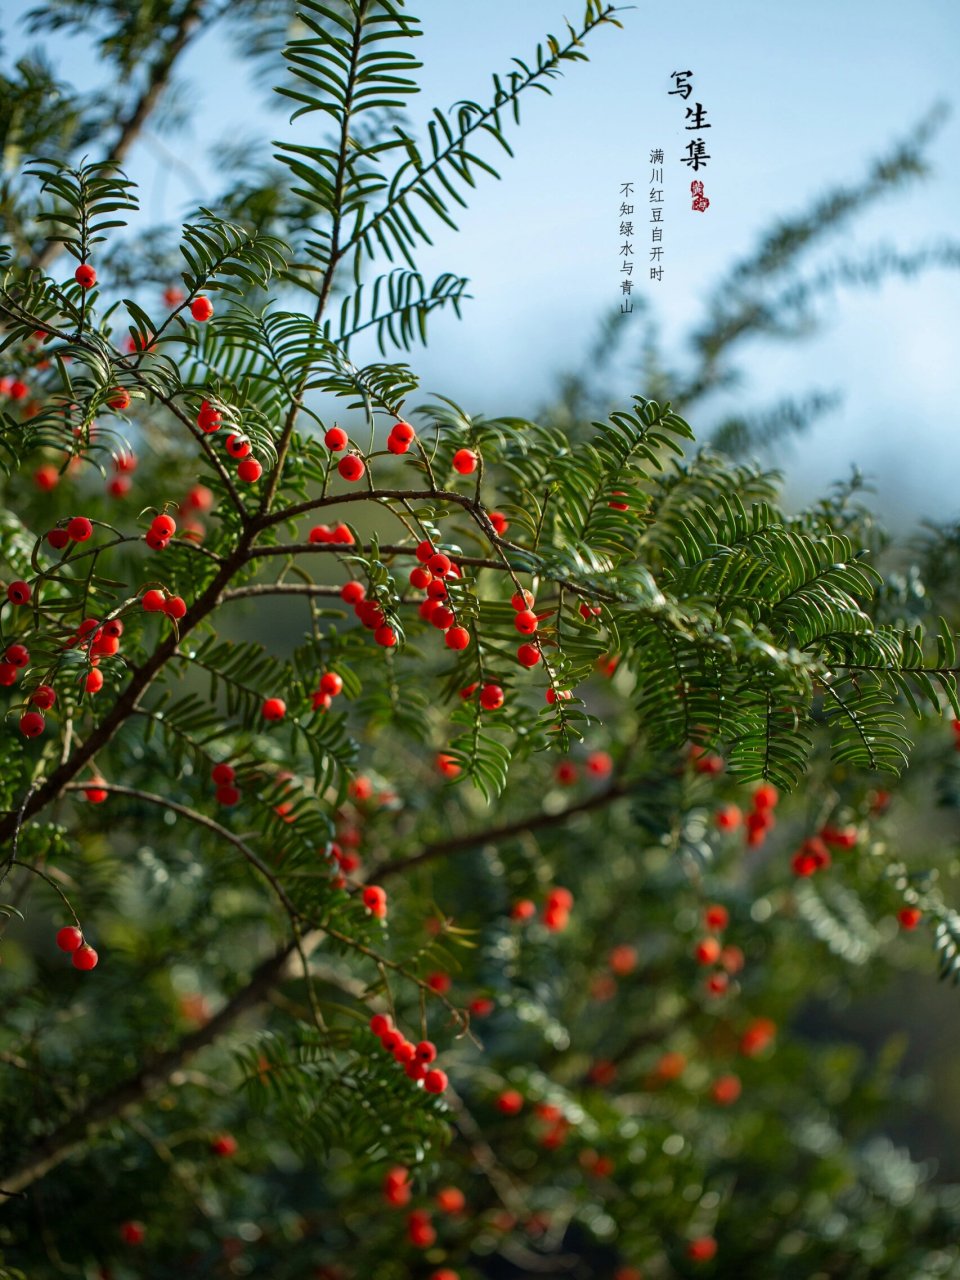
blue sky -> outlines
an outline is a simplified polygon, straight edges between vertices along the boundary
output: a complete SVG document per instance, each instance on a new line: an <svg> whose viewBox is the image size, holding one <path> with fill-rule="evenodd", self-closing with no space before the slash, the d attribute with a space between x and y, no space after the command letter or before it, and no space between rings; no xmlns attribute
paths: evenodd
<svg viewBox="0 0 960 1280"><path fill-rule="evenodd" d="M870 159L884 152L937 100L954 108L932 149L935 175L903 195L892 196L832 241L814 262L888 246L915 248L950 238L960 197L960 76L960 6L953 1L805 0L803 4L702 0L666 5L641 1L621 15L625 30L602 29L588 42L589 63L570 67L551 97L530 94L522 127L511 136L517 159L493 158L503 180L482 183L456 234L440 226L420 268L428 278L448 269L472 278L464 321L435 321L430 347L409 357L428 391L444 392L475 412L532 414L560 373L578 363L601 315L619 301L618 187L625 180L646 187L649 149L665 148L664 280L638 283L654 304L670 361L683 359L683 340L718 275L775 219L803 208L828 186L860 180ZM838 293L825 309L823 332L803 344L757 344L744 354L743 404L755 407L812 387L843 390L843 405L780 457L798 499L814 496L856 460L877 478L880 509L946 518L959 514L954 486L960 460L957 272L937 271L875 290ZM176 165L152 142L140 146L129 161L152 220L176 219L214 189L206 148L221 136L249 136L252 144L285 135L285 118L249 85L222 33L213 32L191 50L181 76L195 83L190 128L162 139ZM460 98L486 99L491 71L508 71L512 55L528 58L546 31L563 35L563 15L579 19L580 0L420 0L407 6L423 20L423 94L412 109L415 120ZM712 207L703 215L690 211L682 99L668 95L671 71L689 68L708 117L711 161L702 175ZM98 73L81 43L58 38L51 46L62 75L90 86ZM33 1L5 0L7 57L29 47L19 20ZM708 428L725 399L692 425Z"/></svg>

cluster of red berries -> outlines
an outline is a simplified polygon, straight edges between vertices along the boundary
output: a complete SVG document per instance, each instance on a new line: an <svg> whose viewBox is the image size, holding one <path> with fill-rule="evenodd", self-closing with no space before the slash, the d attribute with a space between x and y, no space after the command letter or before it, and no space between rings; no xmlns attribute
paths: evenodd
<svg viewBox="0 0 960 1280"><path fill-rule="evenodd" d="M357 453L345 453L338 463L337 468L339 475L349 483L354 483L360 480L366 472L365 462ZM335 426L326 431L324 441L328 449L333 453L340 453L347 449L349 442L348 434L341 427Z"/></svg>
<svg viewBox="0 0 960 1280"><path fill-rule="evenodd" d="M591 753L586 757L585 765L587 773L595 777L602 778L609 776L613 768L613 759L606 751L596 751ZM579 780L580 776L579 766L572 760L566 759L559 762L554 769L554 778L560 786L572 786Z"/></svg>
<svg viewBox="0 0 960 1280"><path fill-rule="evenodd" d="M227 454L238 463L237 470L238 479L244 483L254 483L261 478L263 468L259 461L252 456L252 446L248 438L240 433L231 433L226 437L225 448ZM205 399L202 403L197 415L197 426L204 434L212 434L219 431L223 423L222 412Z"/></svg>
<svg viewBox="0 0 960 1280"><path fill-rule="evenodd" d="M4 377L0 379L0 395L5 396L15 401L20 401L26 398L30 392L29 386L19 378Z"/></svg>
<svg viewBox="0 0 960 1280"><path fill-rule="evenodd" d="M79 970L86 971L92 970L98 963L98 953L88 944L84 942L82 931L77 926L67 926L57 931L56 942L59 949L71 955L73 966Z"/></svg>
<svg viewBox="0 0 960 1280"><path fill-rule="evenodd" d="M502 686L492 683L486 683L481 686L479 682L474 682L460 690L460 697L465 701L471 699L479 688L480 692L478 698L480 706L485 710L498 710L503 706L505 699L505 694Z"/></svg>
<svg viewBox="0 0 960 1280"><path fill-rule="evenodd" d="M557 887L549 892L545 901L543 913L543 923L549 929L556 932L564 930L569 922L569 916L574 901L572 893L567 888ZM531 899L522 899L514 903L510 913L512 920L523 923L531 921L536 914L536 905Z"/></svg>
<svg viewBox="0 0 960 1280"><path fill-rule="evenodd" d="M410 424L402 420L398 420L392 427L387 439L387 449L394 454L405 454L415 438L415 430Z"/></svg>
<svg viewBox="0 0 960 1280"><path fill-rule="evenodd" d="M448 1077L444 1071L431 1065L436 1061L437 1053L436 1047L431 1041L423 1040L415 1044L404 1037L396 1028L391 1017L385 1014L375 1014L370 1018L369 1029L380 1041L383 1048L393 1056L396 1062L403 1066L406 1074L413 1081L422 1082L425 1090L433 1094L442 1094L448 1086Z"/></svg>
<svg viewBox="0 0 960 1280"><path fill-rule="evenodd" d="M215 764L211 771L211 778L216 788L215 795L217 803L225 807L233 807L238 803L241 797L239 789L235 785L236 774L234 768L225 762Z"/></svg>
<svg viewBox="0 0 960 1280"><path fill-rule="evenodd" d="M311 528L308 535L308 541L312 544L331 544L354 545L355 541L353 534L347 525L341 522L332 527L325 524L321 524Z"/></svg>
<svg viewBox="0 0 960 1280"><path fill-rule="evenodd" d="M187 611L187 606L182 597L168 593L165 589L150 588L143 593L142 600L143 609L147 612L162 612L174 620L178 620L184 617Z"/></svg>
<svg viewBox="0 0 960 1280"><path fill-rule="evenodd" d="M711 904L704 910L704 925L709 934L697 942L694 949L694 957L699 965L705 967L722 966L708 976L705 984L707 993L712 996L721 996L728 990L730 973L739 971L743 964L743 954L739 948L723 947L717 935L723 933L729 923L729 914L726 908L719 904Z"/></svg>
<svg viewBox="0 0 960 1280"><path fill-rule="evenodd" d="M449 605L448 581L461 577L460 569L448 555L436 549L429 540L424 540L417 546L415 554L419 563L410 573L410 582L413 587L426 592L426 597L418 608L420 617L445 633L445 644L454 651L461 651L469 646L471 638L468 630L457 623L455 612Z"/></svg>
<svg viewBox="0 0 960 1280"><path fill-rule="evenodd" d="M311 694L313 710L328 710L332 704L333 698L341 694L343 687L343 680L336 672L328 671L321 675L317 689Z"/></svg>
<svg viewBox="0 0 960 1280"><path fill-rule="evenodd" d="M152 520L150 528L145 535L145 541L152 550L161 551L166 548L177 529L176 521L169 514L161 513Z"/></svg>
<svg viewBox="0 0 960 1280"><path fill-rule="evenodd" d="M377 601L368 599L364 585L355 579L345 583L340 593L342 601L353 606L355 615L365 628L374 632L374 638L377 644L385 648L391 648L397 644L397 635L395 629L388 623L386 614Z"/></svg>
<svg viewBox="0 0 960 1280"><path fill-rule="evenodd" d="M531 591L523 590L511 596L511 604L515 612L514 626L521 635L534 635L537 631L542 615L537 615L533 610L535 599ZM523 667L530 668L538 664L542 657L539 643L522 643L517 650L517 660Z"/></svg>

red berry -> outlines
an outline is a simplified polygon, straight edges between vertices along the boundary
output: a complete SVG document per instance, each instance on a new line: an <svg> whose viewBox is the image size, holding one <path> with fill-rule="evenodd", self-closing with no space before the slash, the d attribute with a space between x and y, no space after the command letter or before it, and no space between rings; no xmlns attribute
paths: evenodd
<svg viewBox="0 0 960 1280"><path fill-rule="evenodd" d="M423 563L427 563L434 554L434 549L432 545L429 541L423 541L418 544L415 552L417 560Z"/></svg>
<svg viewBox="0 0 960 1280"><path fill-rule="evenodd" d="M398 420L391 429L390 435L402 443L409 445L415 438L415 429L407 422L403 420Z"/></svg>
<svg viewBox="0 0 960 1280"><path fill-rule="evenodd" d="M587 771L597 777L605 777L609 776L613 768L613 761L610 755L604 751L596 751L588 755L586 762Z"/></svg>
<svg viewBox="0 0 960 1280"><path fill-rule="evenodd" d="M123 1242L132 1246L138 1246L143 1243L146 1233L146 1229L142 1222L135 1221L127 1221L120 1226L120 1235Z"/></svg>
<svg viewBox="0 0 960 1280"><path fill-rule="evenodd" d="M332 529L332 541L339 544L348 545L354 545L354 538L348 526L343 523L339 523Z"/></svg>
<svg viewBox="0 0 960 1280"><path fill-rule="evenodd" d="M233 458L237 460L242 460L250 455L252 448L250 441L246 438L237 434L232 433L226 437L225 446L226 452Z"/></svg>
<svg viewBox="0 0 960 1280"><path fill-rule="evenodd" d="M439 1190L436 1195L436 1202L442 1212L453 1214L462 1212L466 1204L465 1194L457 1187L447 1187Z"/></svg>
<svg viewBox="0 0 960 1280"><path fill-rule="evenodd" d="M380 886L367 885L362 892L362 900L365 907L378 919L385 919L387 912L387 894Z"/></svg>
<svg viewBox="0 0 960 1280"><path fill-rule="evenodd" d="M553 705L558 701L566 701L571 699L573 695L571 691L565 690L557 691L551 686L546 689L545 699L548 704Z"/></svg>
<svg viewBox="0 0 960 1280"><path fill-rule="evenodd" d="M265 699L261 707L263 718L269 721L277 721L283 718L286 713L286 705L284 700L276 697Z"/></svg>
<svg viewBox="0 0 960 1280"><path fill-rule="evenodd" d="M776 1025L772 1020L765 1018L757 1018L750 1023L742 1035L740 1043L740 1052L745 1056L751 1057L763 1051L776 1035Z"/></svg>
<svg viewBox="0 0 960 1280"><path fill-rule="evenodd" d="M452 464L454 470L463 475L471 474L477 469L478 463L478 455L473 451L466 449L460 449L453 455Z"/></svg>
<svg viewBox="0 0 960 1280"><path fill-rule="evenodd" d="M534 594L526 589L521 592L514 593L511 598L511 604L516 612L532 609L535 599Z"/></svg>
<svg viewBox="0 0 960 1280"><path fill-rule="evenodd" d="M509 523L505 516L499 511L489 511L488 518L498 536L503 536L509 527Z"/></svg>
<svg viewBox="0 0 960 1280"><path fill-rule="evenodd" d="M78 284L84 289L90 289L96 282L97 277L95 269L87 264L82 264L75 269L74 277Z"/></svg>
<svg viewBox="0 0 960 1280"><path fill-rule="evenodd" d="M165 304L172 307L179 305L183 301L185 296L183 292L180 288L173 286L169 286L163 292L162 297Z"/></svg>
<svg viewBox="0 0 960 1280"><path fill-rule="evenodd" d="M446 646L456 650L464 650L470 643L470 633L464 628L460 626L453 626L447 632L445 638Z"/></svg>
<svg viewBox="0 0 960 1280"><path fill-rule="evenodd" d="M164 513L156 516L152 521L150 528L163 538L171 538L176 531L177 526L175 520L169 515Z"/></svg>
<svg viewBox="0 0 960 1280"><path fill-rule="evenodd" d="M753 794L753 804L755 809L759 811L763 811L771 809L776 806L778 799L778 793L776 789L772 784L764 783L757 787Z"/></svg>
<svg viewBox="0 0 960 1280"><path fill-rule="evenodd" d="M519 663L525 667L530 668L538 664L541 660L541 656L539 648L532 644L522 644L517 651L517 656Z"/></svg>
<svg viewBox="0 0 960 1280"><path fill-rule="evenodd" d="M713 937L707 937L700 940L696 945L694 954L698 964L705 966L715 964L720 957L721 949L720 943Z"/></svg>
<svg viewBox="0 0 960 1280"><path fill-rule="evenodd" d="M202 323L208 321L214 313L214 308L212 303L206 296L198 296L190 305L191 314L196 321Z"/></svg>
<svg viewBox="0 0 960 1280"><path fill-rule="evenodd" d="M74 926L67 926L59 930L56 936L56 944L63 952L72 953L79 949L83 942L82 930Z"/></svg>
<svg viewBox="0 0 960 1280"><path fill-rule="evenodd" d="M239 803L241 796L239 790L235 787L231 785L223 785L216 788L215 793L216 802L222 806L227 807L232 807Z"/></svg>
<svg viewBox="0 0 960 1280"><path fill-rule="evenodd" d="M186 496L184 506L199 511L208 511L213 507L214 495L206 486L196 485L189 490Z"/></svg>
<svg viewBox="0 0 960 1280"><path fill-rule="evenodd" d="M424 604L431 604L431 611L429 615L429 620L437 629L446 631L455 622L455 615L451 609L434 601L425 601Z"/></svg>
<svg viewBox="0 0 960 1280"><path fill-rule="evenodd" d="M444 753L439 753L436 757L435 762L437 767L441 773L448 777L457 777L461 771L461 767L454 757Z"/></svg>
<svg viewBox="0 0 960 1280"><path fill-rule="evenodd" d="M124 411L129 408L132 401L129 393L125 388L117 387L110 392L110 398L106 401L109 408L119 411Z"/></svg>
<svg viewBox="0 0 960 1280"><path fill-rule="evenodd" d="M440 578L431 578L426 587L428 597L432 599L442 599L448 596L448 589L444 580ZM419 571L415 570L412 572L416 573ZM429 572L426 576L430 577Z"/></svg>
<svg viewBox="0 0 960 1280"><path fill-rule="evenodd" d="M46 685L40 685L29 697L30 703L42 711L49 710L55 705L56 699L56 691L52 686Z"/></svg>
<svg viewBox="0 0 960 1280"><path fill-rule="evenodd" d="M495 1007L494 1001L488 997L477 997L470 1001L469 1007L470 1013L474 1016L480 1018L489 1016L493 1011Z"/></svg>
<svg viewBox="0 0 960 1280"><path fill-rule="evenodd" d="M529 610L522 610L516 613L514 625L517 631L525 635L531 635L538 629L538 619L535 613Z"/></svg>
<svg viewBox="0 0 960 1280"><path fill-rule="evenodd" d="M898 913L898 919L900 926L906 930L912 930L916 928L922 917L922 913L917 907L907 906L900 909Z"/></svg>
<svg viewBox="0 0 960 1280"><path fill-rule="evenodd" d="M567 760L558 763L555 767L554 772L554 776L557 782L563 786L569 786L574 784L578 778L578 770L574 762Z"/></svg>
<svg viewBox="0 0 960 1280"><path fill-rule="evenodd" d="M496 710L503 706L504 700L504 691L499 685L492 684L484 686L481 690L479 698L481 707L487 710Z"/></svg>
<svg viewBox="0 0 960 1280"><path fill-rule="evenodd" d="M32 593L29 584L22 580L18 580L9 584L7 591L7 597L9 601L15 605L23 605L29 602Z"/></svg>
<svg viewBox="0 0 960 1280"><path fill-rule="evenodd" d="M353 580L344 584L340 593L341 599L346 603L352 605L356 605L365 598L366 590L362 583Z"/></svg>
<svg viewBox="0 0 960 1280"><path fill-rule="evenodd" d="M419 1248L429 1248L435 1243L436 1233L430 1222L429 1216L421 1209L410 1213L407 1223L407 1232L410 1243Z"/></svg>
<svg viewBox="0 0 960 1280"><path fill-rule="evenodd" d="M33 711L27 711L20 717L19 726L21 732L25 737L30 738L36 737L43 733L45 728L45 721L43 716L39 712Z"/></svg>
<svg viewBox="0 0 960 1280"><path fill-rule="evenodd" d="M397 636L395 630L389 625L384 624L376 628L374 635L375 642L382 647L389 648L394 647L397 642Z"/></svg>
<svg viewBox="0 0 960 1280"><path fill-rule="evenodd" d="M368 1025L371 1032L377 1037L381 1037L388 1031L393 1030L393 1025L392 1020L389 1015L381 1014L373 1014ZM400 1180L405 1180L407 1171L403 1170L403 1179Z"/></svg>
<svg viewBox="0 0 960 1280"><path fill-rule="evenodd" d="M92 804L100 804L105 802L108 797L108 791L102 787L92 786L86 788L84 793L87 801Z"/></svg>
<svg viewBox="0 0 960 1280"><path fill-rule="evenodd" d="M516 921L524 922L534 917L536 913L536 905L531 899L522 899L513 904L511 911L511 918Z"/></svg>
<svg viewBox="0 0 960 1280"><path fill-rule="evenodd" d="M163 605L163 611L170 617L178 620L186 615L187 609L185 601L180 596L171 596L166 599Z"/></svg>
<svg viewBox="0 0 960 1280"><path fill-rule="evenodd" d="M255 458L247 457L240 462L237 471L238 478L244 483L254 483L259 480L262 474L262 466Z"/></svg>
<svg viewBox="0 0 960 1280"><path fill-rule="evenodd" d="M518 1090L506 1090L499 1095L496 1100L496 1104L497 1108L502 1114L511 1116L517 1114L522 1110L524 1103L523 1095Z"/></svg>
<svg viewBox="0 0 960 1280"><path fill-rule="evenodd" d="M415 1047L415 1056L418 1061L427 1065L435 1061L437 1056L437 1051L435 1046L431 1041L424 1040L417 1043Z"/></svg>
<svg viewBox="0 0 960 1280"><path fill-rule="evenodd" d="M10 687L15 683L18 675L18 668L9 662L0 663L0 686L5 687Z"/></svg>
<svg viewBox="0 0 960 1280"><path fill-rule="evenodd" d="M404 454L409 450L409 443L401 440L391 433L387 440L387 450L396 455Z"/></svg>
<svg viewBox="0 0 960 1280"><path fill-rule="evenodd" d="M705 925L707 929L718 931L724 930L727 926L729 922L729 914L726 908L718 904L712 904L705 909L704 915Z"/></svg>
<svg viewBox="0 0 960 1280"><path fill-rule="evenodd" d="M87 674L84 681L84 685L85 691L91 694L95 694L102 689L104 682L103 674L97 669L92 669Z"/></svg>
<svg viewBox="0 0 960 1280"><path fill-rule="evenodd" d="M729 831L734 830L740 825L742 816L739 808L731 803L718 808L714 816L714 823L720 831Z"/></svg>
<svg viewBox="0 0 960 1280"><path fill-rule="evenodd" d="M365 474L365 466L363 461L357 454L347 454L339 461L337 469L342 478L349 482L356 482Z"/></svg>
<svg viewBox="0 0 960 1280"><path fill-rule="evenodd" d="M424 1087L426 1091L435 1094L439 1094L445 1091L449 1083L447 1075L443 1070L437 1069L430 1069L423 1078Z"/></svg>
<svg viewBox="0 0 960 1280"><path fill-rule="evenodd" d="M163 535L153 528L150 528L145 535L144 539L149 548L156 551L161 551L166 548L170 541L169 537Z"/></svg>
<svg viewBox="0 0 960 1280"><path fill-rule="evenodd" d="M711 1261L717 1253L717 1242L711 1237L701 1237L691 1241L687 1248L687 1255L693 1261Z"/></svg>
<svg viewBox="0 0 960 1280"><path fill-rule="evenodd" d="M609 501L608 506L612 509L621 511L625 511L629 509L629 504L613 501ZM612 497L615 498L628 496L624 491L615 490L617 491L612 491Z"/></svg>
<svg viewBox="0 0 960 1280"><path fill-rule="evenodd" d="M67 546L69 539L66 529L61 529L57 528L49 531L45 538L50 546L57 550L61 550Z"/></svg>
<svg viewBox="0 0 960 1280"><path fill-rule="evenodd" d="M73 952L72 961L73 966L79 970L88 971L96 967L99 958L97 952L90 946L85 943Z"/></svg>
<svg viewBox="0 0 960 1280"><path fill-rule="evenodd" d="M14 643L9 646L5 653L5 661L15 667L20 668L26 667L29 664L30 658L29 652L25 646L18 643Z"/></svg>
<svg viewBox="0 0 960 1280"><path fill-rule="evenodd" d="M435 576L441 577L449 573L452 567L452 560L442 552L432 552L426 562L428 570Z"/></svg>
<svg viewBox="0 0 960 1280"><path fill-rule="evenodd" d="M339 452L346 448L349 441L348 433L339 427L332 427L325 432L324 441L328 449L334 452Z"/></svg>
<svg viewBox="0 0 960 1280"><path fill-rule="evenodd" d="M38 468L34 475L34 481L37 487L44 491L50 491L55 487L59 481L59 473L56 467L48 464Z"/></svg>
<svg viewBox="0 0 960 1280"><path fill-rule="evenodd" d="M163 611L164 607L165 597L163 592L157 589L149 589L143 594L142 601L144 611L153 612Z"/></svg>
<svg viewBox="0 0 960 1280"><path fill-rule="evenodd" d="M238 1147L238 1142L230 1133L224 1133L216 1136L210 1143L210 1149L216 1156L229 1158L236 1154Z"/></svg>

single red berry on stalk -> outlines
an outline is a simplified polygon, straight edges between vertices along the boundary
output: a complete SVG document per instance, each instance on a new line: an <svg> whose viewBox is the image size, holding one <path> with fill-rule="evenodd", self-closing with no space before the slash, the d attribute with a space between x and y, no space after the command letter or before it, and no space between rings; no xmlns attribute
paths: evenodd
<svg viewBox="0 0 960 1280"><path fill-rule="evenodd" d="M775 807L779 798L776 788L771 784L767 783L763 783L754 790L753 797L753 804L755 809L759 811L765 811Z"/></svg>
<svg viewBox="0 0 960 1280"><path fill-rule="evenodd" d="M109 408L119 411L125 411L132 404L130 393L124 388L118 387L113 389L107 402Z"/></svg>
<svg viewBox="0 0 960 1280"><path fill-rule="evenodd" d="M432 552L426 562L427 568L434 576L441 577L449 573L452 567L452 561L448 556L441 552Z"/></svg>
<svg viewBox="0 0 960 1280"><path fill-rule="evenodd" d="M89 971L96 967L99 958L97 952L88 944L85 943L74 951L72 957L72 963L75 968L82 971Z"/></svg>
<svg viewBox="0 0 960 1280"><path fill-rule="evenodd" d="M522 644L517 651L517 658L521 665L529 668L538 664L541 660L541 656L539 648L532 644Z"/></svg>
<svg viewBox="0 0 960 1280"><path fill-rule="evenodd" d="M78 284L84 289L91 288L96 284L97 276L95 269L88 264L81 264L75 270L74 277Z"/></svg>
<svg viewBox="0 0 960 1280"><path fill-rule="evenodd" d="M163 611L170 617L178 620L186 615L187 609L185 601L180 596L170 596L164 602L163 607Z"/></svg>
<svg viewBox="0 0 960 1280"><path fill-rule="evenodd" d="M916 928L922 918L922 912L918 908L911 906L907 906L900 909L898 913L898 919L900 926L906 930L912 930Z"/></svg>
<svg viewBox="0 0 960 1280"><path fill-rule="evenodd" d="M10 602L15 605L22 605L26 604L30 601L32 593L29 584L22 580L18 580L9 584L7 591L7 597Z"/></svg>
<svg viewBox="0 0 960 1280"><path fill-rule="evenodd" d="M714 814L714 823L720 831L733 831L740 825L742 816L739 808L732 804L722 805Z"/></svg>
<svg viewBox="0 0 960 1280"><path fill-rule="evenodd" d="M452 464L454 470L463 475L470 474L477 470L478 462L478 456L474 451L467 449L460 449L453 455Z"/></svg>
<svg viewBox="0 0 960 1280"><path fill-rule="evenodd" d="M501 686L494 684L490 684L485 686L481 689L479 701L482 707L487 710L496 710L503 706L505 697L504 692Z"/></svg>
<svg viewBox="0 0 960 1280"><path fill-rule="evenodd" d="M203 323L210 319L214 313L214 308L212 303L206 296L197 296L190 305L191 314L196 322Z"/></svg>
<svg viewBox="0 0 960 1280"><path fill-rule="evenodd" d="M333 452L339 452L346 448L349 442L348 433L339 427L332 427L325 432L324 441L327 447Z"/></svg>
<svg viewBox="0 0 960 1280"><path fill-rule="evenodd" d="M60 476L57 468L49 464L38 467L34 475L34 481L37 487L43 491L50 491L58 484Z"/></svg>
<svg viewBox="0 0 960 1280"><path fill-rule="evenodd" d="M233 807L239 803L241 796L239 791L235 786L229 785L223 785L216 788L215 793L215 798L218 804L225 807Z"/></svg>
<svg viewBox="0 0 960 1280"><path fill-rule="evenodd" d="M248 439L235 433L232 433L227 436L225 443L225 448L227 453L236 460L241 460L249 456L252 450L252 445Z"/></svg>
<svg viewBox="0 0 960 1280"><path fill-rule="evenodd" d="M9 687L15 684L18 674L18 668L9 662L0 663L0 686L5 687Z"/></svg>
<svg viewBox="0 0 960 1280"><path fill-rule="evenodd" d="M719 958L721 951L721 947L717 939L711 936L702 939L696 944L694 954L698 964L705 966L715 964Z"/></svg>
<svg viewBox="0 0 960 1280"><path fill-rule="evenodd" d="M160 551L164 550L169 543L170 538L161 534L156 529L150 528L144 536L144 541L151 550Z"/></svg>
<svg viewBox="0 0 960 1280"><path fill-rule="evenodd" d="M222 413L206 399L202 401L197 417L197 426L205 433L210 434L219 430L222 424Z"/></svg>
<svg viewBox="0 0 960 1280"><path fill-rule="evenodd" d="M29 652L25 646L19 643L14 643L9 646L6 651L4 656L6 662L18 668L26 667L29 664L30 658Z"/></svg>
<svg viewBox="0 0 960 1280"><path fill-rule="evenodd" d="M337 469L342 478L349 482L356 482L365 474L365 465L362 459L356 454L347 454L339 461Z"/></svg>
<svg viewBox="0 0 960 1280"><path fill-rule="evenodd" d="M108 797L108 791L102 787L94 786L86 787L84 792L86 800L92 804L100 804L105 802Z"/></svg>
<svg viewBox="0 0 960 1280"><path fill-rule="evenodd" d="M185 297L183 290L175 286L169 286L163 292L162 297L164 302L167 306L174 307L183 302Z"/></svg>
<svg viewBox="0 0 960 1280"><path fill-rule="evenodd" d="M66 529L61 529L57 528L49 531L46 536L46 540L50 546L56 550L62 550L67 546L69 539Z"/></svg>
<svg viewBox="0 0 960 1280"><path fill-rule="evenodd" d="M523 1095L519 1091L511 1089L503 1091L496 1099L496 1107L502 1114L510 1116L516 1115L522 1110L524 1103Z"/></svg>
<svg viewBox="0 0 960 1280"><path fill-rule="evenodd" d="M283 699L273 697L265 699L261 709L264 720L273 721L277 721L283 718L286 713L286 705Z"/></svg>
<svg viewBox="0 0 960 1280"><path fill-rule="evenodd" d="M104 682L103 674L97 669L92 669L86 675L84 679L84 688L87 693L94 694L98 692L102 689Z"/></svg>
<svg viewBox="0 0 960 1280"><path fill-rule="evenodd" d="M429 620L437 629L446 631L455 622L455 616L450 608L444 605L431 601L425 601L424 604L430 604L432 606L432 611L429 616Z"/></svg>
<svg viewBox="0 0 960 1280"><path fill-rule="evenodd" d="M453 626L447 632L445 638L446 647L456 650L462 650L469 646L470 642L470 634L468 630L460 626Z"/></svg>
<svg viewBox="0 0 960 1280"><path fill-rule="evenodd" d="M43 734L45 727L45 721L43 716L39 712L33 711L28 711L21 716L19 722L19 727L22 734L28 738L33 738Z"/></svg>
<svg viewBox="0 0 960 1280"><path fill-rule="evenodd" d="M29 698L30 703L42 711L51 709L56 704L56 691L52 686L46 685L40 685L33 692Z"/></svg>
<svg viewBox="0 0 960 1280"><path fill-rule="evenodd" d="M366 590L363 584L357 581L353 580L344 584L340 593L341 599L346 603L352 605L356 605L365 598Z"/></svg>
<svg viewBox="0 0 960 1280"><path fill-rule="evenodd" d="M165 599L164 593L160 590L156 589L148 589L143 595L142 600L142 604L145 611L152 612L156 612L163 611Z"/></svg>
<svg viewBox="0 0 960 1280"><path fill-rule="evenodd" d="M376 628L374 635L374 639L377 644L382 647L389 648L394 647L397 643L397 635L395 631L391 626L385 624Z"/></svg>
<svg viewBox="0 0 960 1280"><path fill-rule="evenodd" d="M489 511L488 518L498 536L502 537L506 532L509 526L509 523L505 516L500 511Z"/></svg>
<svg viewBox="0 0 960 1280"><path fill-rule="evenodd" d="M717 1251L717 1241L711 1237L700 1237L691 1241L687 1248L687 1255L692 1261L703 1262L712 1260L715 1256Z"/></svg>
<svg viewBox="0 0 960 1280"><path fill-rule="evenodd" d="M397 420L391 429L390 434L403 443L409 445L415 438L415 429L407 422L403 420Z"/></svg>
<svg viewBox="0 0 960 1280"><path fill-rule="evenodd" d="M56 936L56 943L59 949L68 953L74 953L83 943L83 936L81 930L74 926L67 926L59 930Z"/></svg>
<svg viewBox="0 0 960 1280"><path fill-rule="evenodd" d="M176 521L168 514L164 513L158 515L152 520L151 529L155 531L163 538L171 538L176 531Z"/></svg>
<svg viewBox="0 0 960 1280"><path fill-rule="evenodd" d="M262 467L257 459L250 457L246 457L239 464L237 471L238 478L244 483L251 484L259 480L262 474Z"/></svg>
<svg viewBox="0 0 960 1280"><path fill-rule="evenodd" d="M385 919L387 912L387 894L380 886L368 885L363 889L362 900L364 905L377 919Z"/></svg>
<svg viewBox="0 0 960 1280"><path fill-rule="evenodd" d="M529 610L521 610L516 613L514 623L516 630L522 634L527 635L533 634L538 629L538 619L535 613Z"/></svg>
<svg viewBox="0 0 960 1280"><path fill-rule="evenodd" d="M400 439L391 432L387 440L387 450L396 455L405 454L409 449L409 442Z"/></svg>
<svg viewBox="0 0 960 1280"><path fill-rule="evenodd" d="M458 1187L446 1187L439 1190L436 1195L436 1202L442 1212L450 1214L457 1214L462 1212L466 1204L465 1194Z"/></svg>
<svg viewBox="0 0 960 1280"><path fill-rule="evenodd" d="M424 1087L426 1091L435 1094L439 1094L445 1091L448 1086L449 1081L446 1073L442 1070L434 1068L428 1071L423 1078Z"/></svg>
<svg viewBox="0 0 960 1280"><path fill-rule="evenodd" d="M218 786L231 785L235 780L235 771L232 766L224 762L215 764L211 772L212 781Z"/></svg>

